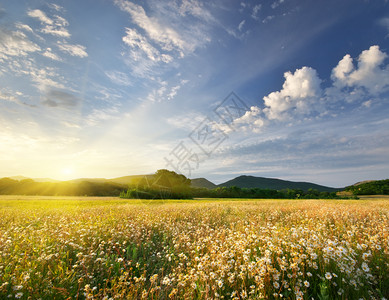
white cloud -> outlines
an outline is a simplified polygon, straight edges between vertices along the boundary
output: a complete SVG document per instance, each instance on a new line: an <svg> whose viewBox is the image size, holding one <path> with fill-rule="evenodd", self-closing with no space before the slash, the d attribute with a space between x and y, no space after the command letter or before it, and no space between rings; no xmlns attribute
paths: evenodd
<svg viewBox="0 0 389 300"><path fill-rule="evenodd" d="M384 65L384 62L388 55L380 50L379 46L375 45L364 51L359 55L357 69L354 65L353 60L349 54L345 55L343 58L333 70L331 76L334 82L334 85L340 88L345 87L362 87L367 89L372 94L378 94L389 88L389 65Z"/></svg>
<svg viewBox="0 0 389 300"><path fill-rule="evenodd" d="M44 25L44 27L40 31L46 34L49 34L60 37L68 38L71 36L67 29L66 28L69 24L67 20L64 18L60 16L56 15L53 19L48 17L43 11L36 9L35 10L31 10L27 13L30 17L35 18L41 21L42 25Z"/></svg>
<svg viewBox="0 0 389 300"><path fill-rule="evenodd" d="M245 20L244 20L240 22L238 26L238 30L241 31L243 30L243 26L245 25Z"/></svg>
<svg viewBox="0 0 389 300"><path fill-rule="evenodd" d="M208 10L204 9L202 3L198 1L194 0L183 0L181 6L179 7L179 11L181 15L184 15L189 14L203 20L207 22L212 22L214 19L210 12Z"/></svg>
<svg viewBox="0 0 389 300"><path fill-rule="evenodd" d="M65 9L61 6L53 3L50 4L48 4L49 7L59 12Z"/></svg>
<svg viewBox="0 0 389 300"><path fill-rule="evenodd" d="M291 112L297 115L306 115L313 111L313 109L318 103L321 93L320 85L321 81L318 76L316 70L308 67L304 67L296 70L295 73L287 72L284 74L285 80L282 90L271 93L263 98L265 106L264 112L269 119L285 120L289 119Z"/></svg>
<svg viewBox="0 0 389 300"><path fill-rule="evenodd" d="M42 55L56 61L61 61L63 60L59 57L54 53L53 53L51 48L47 48L45 52Z"/></svg>
<svg viewBox="0 0 389 300"><path fill-rule="evenodd" d="M276 17L274 15L270 15L268 16L261 22L265 24L269 22Z"/></svg>
<svg viewBox="0 0 389 300"><path fill-rule="evenodd" d="M273 2L271 6L272 9L274 9L278 7L280 5L286 1L284 0L279 0L274 2Z"/></svg>
<svg viewBox="0 0 389 300"><path fill-rule="evenodd" d="M75 44L77 45L73 45L63 42L58 42L58 44L57 44L60 50L71 55L71 56L75 56L83 58L88 56L88 54L86 51L86 47L81 45Z"/></svg>
<svg viewBox="0 0 389 300"><path fill-rule="evenodd" d="M53 26L46 26L46 27L42 29L42 32L46 34L49 34L61 37L65 37L66 38L71 36L67 29L63 28L57 28Z"/></svg>
<svg viewBox="0 0 389 300"><path fill-rule="evenodd" d="M18 101L17 97L16 97L9 92L9 91L2 89L0 89L0 100L12 102L18 102Z"/></svg>
<svg viewBox="0 0 389 300"><path fill-rule="evenodd" d="M108 71L104 74L114 83L120 85L127 86L131 86L132 84L132 82L128 76L128 75L122 72L116 71Z"/></svg>
<svg viewBox="0 0 389 300"><path fill-rule="evenodd" d="M262 7L262 5L260 4L258 4L254 6L252 12L251 17L256 20L259 20L259 18L258 14L260 10Z"/></svg>
<svg viewBox="0 0 389 300"><path fill-rule="evenodd" d="M144 52L149 59L153 61L162 61L166 63L170 63L173 59L170 55L166 54L162 54L154 47L147 41L147 39L140 34L135 30L130 28L126 28L126 36L122 38L124 43L134 49L138 49Z"/></svg>
<svg viewBox="0 0 389 300"><path fill-rule="evenodd" d="M59 76L53 69L49 68L45 68L39 69L35 67L34 67L29 70L29 75L31 76L31 80L36 83L36 87L41 91L45 91L48 87L60 89L65 89L65 85L63 84L64 80L64 79Z"/></svg>
<svg viewBox="0 0 389 300"><path fill-rule="evenodd" d="M178 85L173 87L172 87L170 91L167 95L167 99L170 100L171 100L176 96L178 91L181 87L182 86Z"/></svg>
<svg viewBox="0 0 389 300"><path fill-rule="evenodd" d="M52 25L54 23L53 20L46 16L46 14L42 11L38 9L34 9L36 10L31 10L27 13L30 17L39 19L41 22L42 23L49 25Z"/></svg>
<svg viewBox="0 0 389 300"><path fill-rule="evenodd" d="M15 24L16 28L22 30L26 30L24 31L30 32L32 33L33 31L31 27L25 24L20 23L16 23L18 24Z"/></svg>
<svg viewBox="0 0 389 300"><path fill-rule="evenodd" d="M0 28L0 61L6 59L10 56L24 56L28 55L28 53L32 52L36 52L41 50L39 46L28 39L24 33L20 31L7 31Z"/></svg>
<svg viewBox="0 0 389 300"><path fill-rule="evenodd" d="M261 109L256 106L252 106L249 111L246 112L243 116L239 118L234 120L233 126L236 130L238 127L240 131L241 130L245 131L249 130L255 133L256 133L260 132L263 127L266 123L266 120Z"/></svg>
<svg viewBox="0 0 389 300"><path fill-rule="evenodd" d="M133 3L129 1L123 0L115 0L115 4L119 6L120 9L130 14L131 17L134 23L144 30L150 38L161 46L163 50L167 51L171 51L175 50L180 52L181 56L184 56L184 52L193 50L193 46L184 41L179 34L179 33L172 28L166 25L160 23L156 18L152 18L146 15L146 13L142 6Z"/></svg>

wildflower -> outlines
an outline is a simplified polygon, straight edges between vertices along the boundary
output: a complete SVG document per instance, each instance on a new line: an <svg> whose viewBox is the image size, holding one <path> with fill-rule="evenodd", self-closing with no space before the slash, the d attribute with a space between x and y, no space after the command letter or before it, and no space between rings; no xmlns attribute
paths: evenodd
<svg viewBox="0 0 389 300"><path fill-rule="evenodd" d="M276 281L274 281L273 284L274 288L278 289L280 286L278 282Z"/></svg>
<svg viewBox="0 0 389 300"><path fill-rule="evenodd" d="M331 280L332 278L332 274L330 272L326 272L325 275L325 277L327 280Z"/></svg>
<svg viewBox="0 0 389 300"><path fill-rule="evenodd" d="M223 283L223 281L222 280L218 280L217 283L220 289L221 287L222 289Z"/></svg>
<svg viewBox="0 0 389 300"><path fill-rule="evenodd" d="M20 299L23 295L23 294L24 293L20 292L16 294L15 297L16 299Z"/></svg>
<svg viewBox="0 0 389 300"><path fill-rule="evenodd" d="M311 284L307 281L304 281L304 285L307 287L311 286L309 285Z"/></svg>
<svg viewBox="0 0 389 300"><path fill-rule="evenodd" d="M363 262L362 264L362 268L365 272L369 272L370 270L367 264L368 263Z"/></svg>

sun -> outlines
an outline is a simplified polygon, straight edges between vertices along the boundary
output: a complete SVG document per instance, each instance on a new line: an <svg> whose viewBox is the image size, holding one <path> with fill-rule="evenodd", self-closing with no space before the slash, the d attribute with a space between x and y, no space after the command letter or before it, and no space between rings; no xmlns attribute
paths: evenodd
<svg viewBox="0 0 389 300"><path fill-rule="evenodd" d="M67 177L68 177L74 174L74 168L71 166L67 166L62 168L60 173L61 173L62 176Z"/></svg>

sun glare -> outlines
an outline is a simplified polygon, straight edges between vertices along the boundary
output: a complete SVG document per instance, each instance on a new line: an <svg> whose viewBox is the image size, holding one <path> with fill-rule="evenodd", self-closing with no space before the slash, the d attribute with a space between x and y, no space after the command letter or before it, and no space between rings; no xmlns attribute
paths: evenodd
<svg viewBox="0 0 389 300"><path fill-rule="evenodd" d="M60 174L61 172L61 176L66 177L68 177L74 174L74 168L69 166L67 167L62 168Z"/></svg>

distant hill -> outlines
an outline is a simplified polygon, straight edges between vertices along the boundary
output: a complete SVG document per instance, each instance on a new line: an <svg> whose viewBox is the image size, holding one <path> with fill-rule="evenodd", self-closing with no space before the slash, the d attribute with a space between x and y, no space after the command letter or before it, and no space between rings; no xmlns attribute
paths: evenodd
<svg viewBox="0 0 389 300"><path fill-rule="evenodd" d="M210 181L205 178L196 178L191 180L191 186L197 188L205 188L212 189L217 188L217 185L216 185Z"/></svg>
<svg viewBox="0 0 389 300"><path fill-rule="evenodd" d="M351 186L349 186L345 188L346 191L351 192L355 195L389 195L389 179L384 179L386 180L368 180L361 182L359 182Z"/></svg>
<svg viewBox="0 0 389 300"><path fill-rule="evenodd" d="M272 189L276 190L291 189L300 189L306 191L310 189L317 190L321 192L333 192L341 190L341 188L334 188L320 185L308 182L296 182L278 179L261 177L249 176L244 175L235 178L224 183L217 185L220 187L227 187L236 186L242 188L251 188Z"/></svg>
<svg viewBox="0 0 389 300"><path fill-rule="evenodd" d="M131 176L126 176L109 179L107 180L110 182L126 185L136 185L141 179L146 178L150 179L153 175L129 175Z"/></svg>
<svg viewBox="0 0 389 300"><path fill-rule="evenodd" d="M19 181L29 179L31 179L36 182L59 182L61 181L49 178L31 178L19 175L20 176L16 176L8 177L8 178Z"/></svg>

